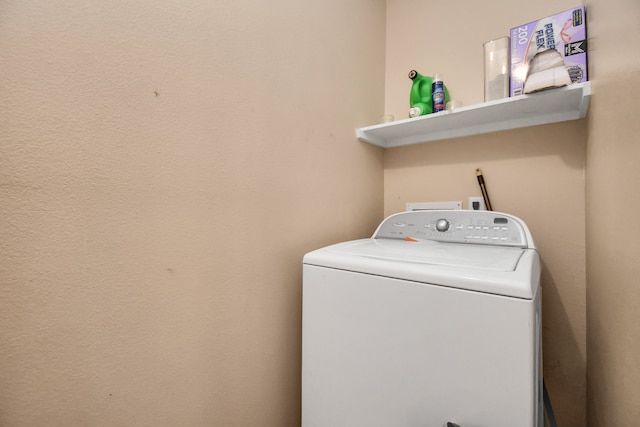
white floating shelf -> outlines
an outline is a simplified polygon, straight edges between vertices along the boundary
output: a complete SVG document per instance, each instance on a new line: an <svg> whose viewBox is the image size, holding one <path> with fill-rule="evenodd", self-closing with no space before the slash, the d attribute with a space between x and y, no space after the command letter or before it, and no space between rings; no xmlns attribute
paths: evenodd
<svg viewBox="0 0 640 427"><path fill-rule="evenodd" d="M590 83L586 82L526 95L522 95L436 113L415 118L410 118L356 129L356 136L361 141L387 148L467 136L552 123L581 119L586 116L591 95Z"/></svg>

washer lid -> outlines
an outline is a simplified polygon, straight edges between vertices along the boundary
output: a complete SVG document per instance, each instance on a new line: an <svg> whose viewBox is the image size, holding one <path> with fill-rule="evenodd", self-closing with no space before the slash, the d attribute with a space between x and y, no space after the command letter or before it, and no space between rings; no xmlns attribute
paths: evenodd
<svg viewBox="0 0 640 427"><path fill-rule="evenodd" d="M537 250L517 247L446 243L434 241L410 241L395 239L377 239L371 238L337 244L308 253L304 258L304 264L343 270L454 288L527 299L533 299L539 286L540 267Z"/></svg>
<svg viewBox="0 0 640 427"><path fill-rule="evenodd" d="M422 241L382 239L369 239L361 241L349 242L334 247L334 252L382 260L431 265L481 269L485 270L505 272L515 271L519 261L526 249L516 247L498 246L480 246L467 244L445 243L427 240Z"/></svg>

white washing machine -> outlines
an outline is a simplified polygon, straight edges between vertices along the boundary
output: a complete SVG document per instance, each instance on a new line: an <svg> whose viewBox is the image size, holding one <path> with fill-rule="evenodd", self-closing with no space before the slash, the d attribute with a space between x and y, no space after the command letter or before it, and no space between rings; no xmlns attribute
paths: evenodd
<svg viewBox="0 0 640 427"><path fill-rule="evenodd" d="M382 222L371 238L337 244L305 254L303 263L302 427L440 427L444 426L477 427L543 427L539 257L530 232L523 221L513 216L497 212L456 210L404 212L390 216Z"/></svg>

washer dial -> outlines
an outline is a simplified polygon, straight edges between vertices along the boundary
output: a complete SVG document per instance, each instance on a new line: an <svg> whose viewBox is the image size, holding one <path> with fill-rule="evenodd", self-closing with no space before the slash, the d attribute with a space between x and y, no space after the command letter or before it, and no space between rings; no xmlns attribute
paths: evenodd
<svg viewBox="0 0 640 427"><path fill-rule="evenodd" d="M447 219L441 218L442 219L438 219L436 223L436 227L437 231L442 232L448 231L450 227L450 223Z"/></svg>

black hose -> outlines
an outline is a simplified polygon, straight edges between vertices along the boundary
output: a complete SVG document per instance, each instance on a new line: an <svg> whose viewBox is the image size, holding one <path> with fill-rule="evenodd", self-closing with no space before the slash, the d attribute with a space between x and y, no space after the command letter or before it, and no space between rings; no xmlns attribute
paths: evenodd
<svg viewBox="0 0 640 427"><path fill-rule="evenodd" d="M557 427L557 423L555 417L551 403L546 385L546 383L543 379L543 394L544 404L547 414L547 416L549 420L550 427Z"/></svg>

